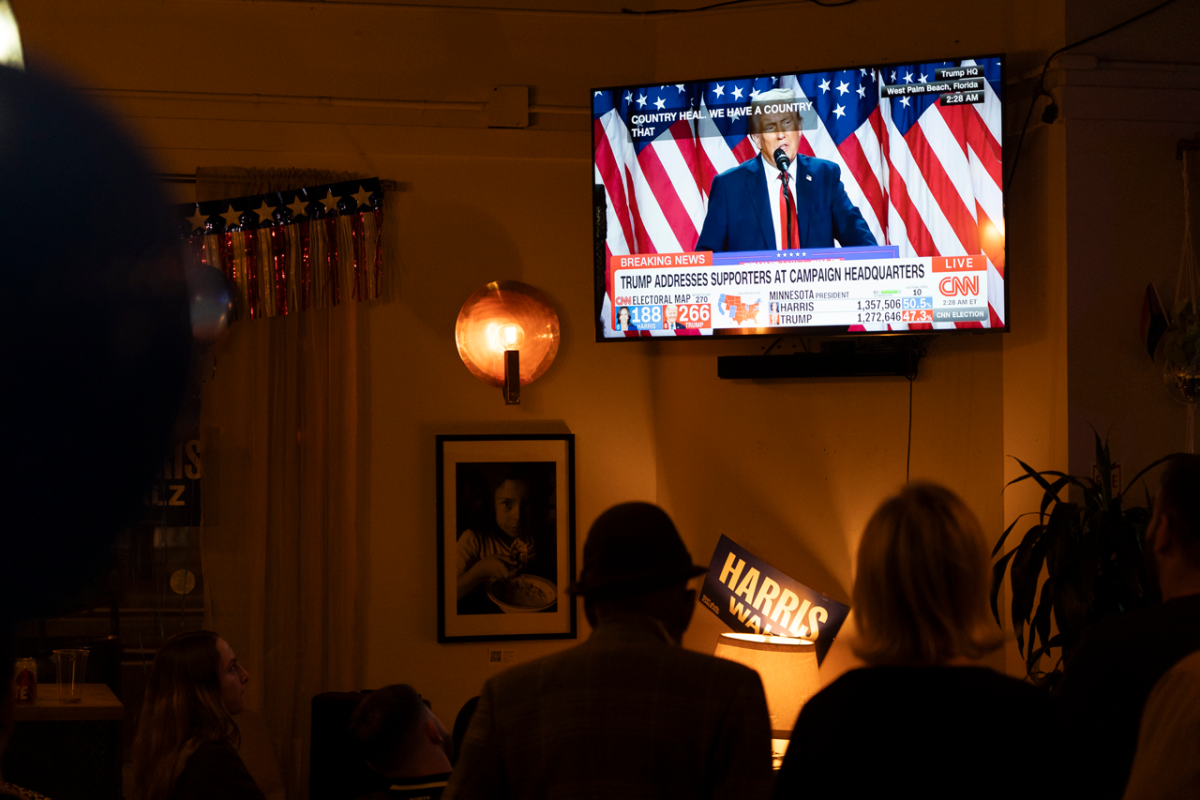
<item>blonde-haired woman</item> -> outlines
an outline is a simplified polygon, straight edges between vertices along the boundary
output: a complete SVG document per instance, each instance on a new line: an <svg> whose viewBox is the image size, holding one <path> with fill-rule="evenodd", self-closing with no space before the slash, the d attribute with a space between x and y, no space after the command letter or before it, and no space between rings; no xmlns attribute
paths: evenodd
<svg viewBox="0 0 1200 800"><path fill-rule="evenodd" d="M859 546L852 604L858 631L851 648L866 666L846 672L807 702L797 721L775 790L774 798L883 797L907 794L923 798L999 798L1041 796L1052 790L1051 755L1028 752L1027 743L1041 741L1050 719L1048 701L1038 689L977 664L976 660L1000 647L1002 640L988 609L989 551L976 516L953 492L932 483L913 483L882 503L868 522Z"/></svg>
<svg viewBox="0 0 1200 800"><path fill-rule="evenodd" d="M227 642L209 630L176 634L158 651L149 678L133 749L134 800L188 800L219 797L234 800L266 800L236 751L241 736L233 717L244 709L244 687L250 677Z"/></svg>

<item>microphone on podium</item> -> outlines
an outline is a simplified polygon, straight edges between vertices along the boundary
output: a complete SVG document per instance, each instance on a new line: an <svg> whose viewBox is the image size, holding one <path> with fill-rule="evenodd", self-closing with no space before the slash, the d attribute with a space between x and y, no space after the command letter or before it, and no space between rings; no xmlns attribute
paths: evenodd
<svg viewBox="0 0 1200 800"><path fill-rule="evenodd" d="M792 241L794 208L792 196L788 186L789 176L788 169L790 162L783 148L777 148L773 154L774 161L781 174L782 188L782 193L785 198L788 211L785 224L786 228L784 243L785 248L789 247Z"/></svg>
<svg viewBox="0 0 1200 800"><path fill-rule="evenodd" d="M783 148L777 148L772 155L777 168L786 176L782 179L787 182L787 172L790 162Z"/></svg>

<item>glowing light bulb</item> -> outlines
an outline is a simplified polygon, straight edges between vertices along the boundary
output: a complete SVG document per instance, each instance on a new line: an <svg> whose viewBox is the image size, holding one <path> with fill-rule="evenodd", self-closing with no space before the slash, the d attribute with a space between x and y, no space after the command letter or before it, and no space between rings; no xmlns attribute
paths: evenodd
<svg viewBox="0 0 1200 800"><path fill-rule="evenodd" d="M501 328L501 344L505 350L515 350L519 349L524 339L524 331L517 323L506 323Z"/></svg>
<svg viewBox="0 0 1200 800"><path fill-rule="evenodd" d="M460 357L470 372L481 380L502 389L506 403L515 404L519 402L520 388L541 376L553 361L558 349L560 332L557 314L546 298L535 288L516 281L490 282L471 295L460 310L455 329L455 338Z"/></svg>

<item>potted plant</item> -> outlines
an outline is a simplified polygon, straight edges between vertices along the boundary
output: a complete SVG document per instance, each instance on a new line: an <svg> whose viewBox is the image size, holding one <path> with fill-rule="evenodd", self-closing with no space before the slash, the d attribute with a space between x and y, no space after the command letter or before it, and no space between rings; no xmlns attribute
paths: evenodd
<svg viewBox="0 0 1200 800"><path fill-rule="evenodd" d="M1157 602L1157 589L1151 582L1144 553L1144 538L1152 504L1147 488L1144 506L1126 506L1128 488L1115 496L1112 491L1112 464L1108 442L1096 435L1096 461L1099 480L1055 471L1038 471L1016 458L1025 473L1005 486L1032 479L1044 490L1039 509L1019 516L1001 535L992 553L995 558L1021 519L1036 514L1036 522L1028 528L1020 544L994 563L990 604L997 622L1002 625L997 604L1005 573L1009 573L1012 590L1011 618L1019 650L1025 659L1028 678L1037 685L1052 687L1061 676L1064 658L1069 659L1087 627L1102 618ZM1082 492L1082 504L1065 499L1059 495L1073 486ZM1139 472L1127 485L1131 489L1146 472L1173 456L1162 457ZM1052 658L1055 650L1059 654L1049 672L1037 668L1043 656ZM1047 577L1040 577L1044 565Z"/></svg>

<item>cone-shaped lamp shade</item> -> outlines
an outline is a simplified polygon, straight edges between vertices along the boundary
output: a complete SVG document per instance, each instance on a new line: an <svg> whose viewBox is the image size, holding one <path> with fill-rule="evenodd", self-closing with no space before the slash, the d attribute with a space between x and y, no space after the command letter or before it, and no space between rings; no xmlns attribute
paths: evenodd
<svg viewBox="0 0 1200 800"><path fill-rule="evenodd" d="M541 376L549 367L557 354L560 332L557 314L544 296L536 288L517 281L490 282L471 295L464 304L458 316L456 328L456 340L460 357L471 373L481 380L498 387L503 387L505 374L504 355L506 350L520 350L520 384L524 386Z"/></svg>
<svg viewBox="0 0 1200 800"><path fill-rule="evenodd" d="M789 738L800 711L806 701L820 689L815 645L810 641L782 637L727 633L720 636L714 655L746 665L758 672L763 684L771 720L773 738Z"/></svg>

